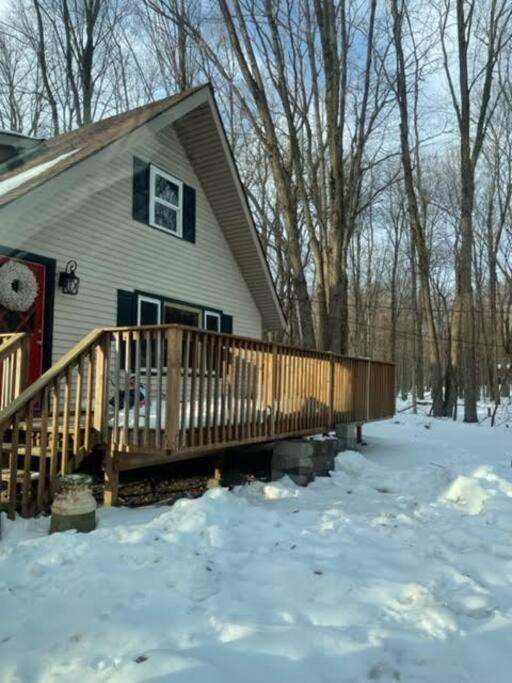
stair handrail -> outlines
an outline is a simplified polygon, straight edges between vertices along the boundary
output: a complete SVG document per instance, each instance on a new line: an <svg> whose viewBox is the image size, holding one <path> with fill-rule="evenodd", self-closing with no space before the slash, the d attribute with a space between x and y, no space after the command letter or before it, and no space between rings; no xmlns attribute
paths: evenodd
<svg viewBox="0 0 512 683"><path fill-rule="evenodd" d="M87 349L100 339L104 332L104 328L94 328L67 352L60 357L50 368L31 384L23 390L17 398L6 408L0 413L0 430L5 427L5 422L10 422L15 415L23 409L57 378L69 365L74 363ZM4 348L0 345L0 350Z"/></svg>
<svg viewBox="0 0 512 683"><path fill-rule="evenodd" d="M6 357L12 353L12 351L22 344L24 339L28 339L30 335L25 332L17 332L19 333L5 334L0 335L0 339L3 339L4 337L8 337L4 343L0 343L0 362L2 362Z"/></svg>
<svg viewBox="0 0 512 683"><path fill-rule="evenodd" d="M1 382L0 413L20 395L27 386L28 376L28 365L29 343L30 335L26 332L14 332L16 333L0 334L0 366L2 370Z"/></svg>

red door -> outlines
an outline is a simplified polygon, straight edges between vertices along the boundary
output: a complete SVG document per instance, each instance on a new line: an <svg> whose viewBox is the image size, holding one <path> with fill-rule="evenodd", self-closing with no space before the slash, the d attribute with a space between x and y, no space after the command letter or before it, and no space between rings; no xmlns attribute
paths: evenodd
<svg viewBox="0 0 512 683"><path fill-rule="evenodd" d="M28 332L31 336L29 355L28 378L29 383L33 382L42 372L45 313L45 298L46 266L29 260L22 260L0 255L0 267L10 261L23 265L32 272L37 283L37 291L34 301L24 310L13 310L6 306L0 301L0 333L13 332Z"/></svg>

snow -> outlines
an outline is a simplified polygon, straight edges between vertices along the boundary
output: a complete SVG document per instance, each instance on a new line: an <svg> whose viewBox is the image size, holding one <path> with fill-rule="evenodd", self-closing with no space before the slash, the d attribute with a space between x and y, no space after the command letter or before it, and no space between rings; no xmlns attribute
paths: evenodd
<svg viewBox="0 0 512 683"><path fill-rule="evenodd" d="M217 488L194 500L180 500L171 507L98 510L98 530L87 535L68 533L48 536L48 519L4 521L0 553L0 681L63 681L98 682L172 681L178 683L242 681L249 683L395 681L444 683L509 682L512 645L512 485L510 430L506 429L400 414L395 419L365 427L363 452L342 452L330 478L319 478L306 488L297 487L287 478L271 483L258 482L230 491Z"/></svg>
<svg viewBox="0 0 512 683"><path fill-rule="evenodd" d="M0 179L0 197L23 185L29 181L35 178L65 159L79 151L79 149L76 149L61 155L49 161L26 170L2 181Z"/></svg>

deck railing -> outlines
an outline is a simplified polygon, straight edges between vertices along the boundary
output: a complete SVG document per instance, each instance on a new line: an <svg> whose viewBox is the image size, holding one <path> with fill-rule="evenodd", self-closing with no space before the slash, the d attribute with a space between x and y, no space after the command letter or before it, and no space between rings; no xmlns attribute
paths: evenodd
<svg viewBox="0 0 512 683"><path fill-rule="evenodd" d="M364 359L345 357L190 328L168 326L164 327L118 329L110 331L109 373L111 390L109 427L113 443L119 452L165 450L175 453L203 451L221 446L265 440L296 434L309 433L332 427L336 423L353 423L369 421L393 414L394 386L394 365Z"/></svg>
<svg viewBox="0 0 512 683"><path fill-rule="evenodd" d="M42 509L54 492L59 474L69 473L91 449L95 442L96 432L102 425L100 421L101 391L95 384L104 385L106 381L100 361L104 331L98 328L85 337L5 408L0 415L1 471L2 501L10 516L14 515L19 489L22 515ZM92 404L97 398L98 406Z"/></svg>
<svg viewBox="0 0 512 683"><path fill-rule="evenodd" d="M10 514L14 513L17 489L21 489L22 513L42 508L54 491L58 475L72 471L95 445L105 446L106 502L115 502L118 470L192 457L239 444L247 444L324 431L339 423L362 423L394 414L394 365L365 359L345 357L175 325L163 326L95 329L20 395L0 414L0 438L2 442L2 476L7 482L7 501Z"/></svg>
<svg viewBox="0 0 512 683"><path fill-rule="evenodd" d="M27 382L27 371L28 359L29 337L28 333L9 333L5 334L0 334L0 411L7 407L25 389Z"/></svg>

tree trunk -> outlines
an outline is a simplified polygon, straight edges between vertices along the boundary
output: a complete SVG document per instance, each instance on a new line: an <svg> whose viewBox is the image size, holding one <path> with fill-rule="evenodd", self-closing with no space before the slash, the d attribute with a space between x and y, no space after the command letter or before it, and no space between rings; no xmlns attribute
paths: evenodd
<svg viewBox="0 0 512 683"><path fill-rule="evenodd" d="M424 228L421 222L415 187L409 140L409 133L406 72L405 61L402 44L402 16L398 8L398 0L391 0L393 19L393 31L397 60L397 96L400 113L400 132L401 154L407 200L407 205L411 231L414 235L414 240L418 256L419 274L424 314L429 340L429 357L433 407L432 412L435 417L444 415L443 404L443 394L441 361L438 337L433 312L430 279L430 267L428 249L425 237Z"/></svg>
<svg viewBox="0 0 512 683"><path fill-rule="evenodd" d="M461 243L458 262L459 268L459 276L458 280L461 309L460 331L461 335L461 365L462 385L464 396L464 422L478 422L477 403L474 307L472 279L473 231L472 223L474 188L472 169L467 167L467 163L471 164L470 160L463 160L461 165L462 183L462 201L460 227Z"/></svg>

